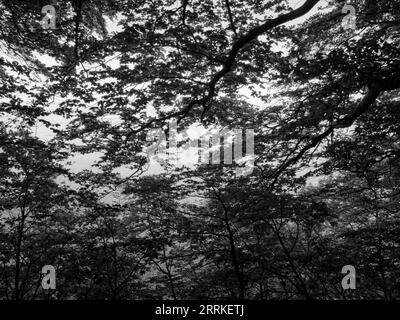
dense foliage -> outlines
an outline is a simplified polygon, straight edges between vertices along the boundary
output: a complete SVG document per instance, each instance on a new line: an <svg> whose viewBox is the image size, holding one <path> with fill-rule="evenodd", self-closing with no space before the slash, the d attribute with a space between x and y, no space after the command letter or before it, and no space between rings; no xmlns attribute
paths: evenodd
<svg viewBox="0 0 400 320"><path fill-rule="evenodd" d="M212 298L277 299L396 299L400 297L400 196L400 32L400 2L396 0L361 0L353 3L356 10L356 30L342 27L344 1L232 0L71 0L52 2L57 12L55 30L41 28L42 9L49 1L0 0L0 299L189 299ZM148 130L167 127L170 120L177 119L180 132L197 123L210 128L255 129L255 168L250 175L236 175L238 164L177 167L165 160L156 171L147 161ZM343 291L341 267L352 264L357 270L357 290ZM53 265L57 272L57 288L48 291L41 289L42 266ZM94 163L77 169L76 159Z"/></svg>

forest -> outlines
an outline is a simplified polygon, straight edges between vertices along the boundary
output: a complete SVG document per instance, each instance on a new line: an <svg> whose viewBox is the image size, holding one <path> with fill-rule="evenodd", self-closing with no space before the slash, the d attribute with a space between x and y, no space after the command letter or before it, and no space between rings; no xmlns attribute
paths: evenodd
<svg viewBox="0 0 400 320"><path fill-rule="evenodd" d="M268 300L400 300L400 54L400 0L125 0L0 0L0 300L170 300L229 299ZM342 288L342 267L354 265L356 288L349 290ZM50 289L43 286L44 266L54 266L55 280Z"/></svg>

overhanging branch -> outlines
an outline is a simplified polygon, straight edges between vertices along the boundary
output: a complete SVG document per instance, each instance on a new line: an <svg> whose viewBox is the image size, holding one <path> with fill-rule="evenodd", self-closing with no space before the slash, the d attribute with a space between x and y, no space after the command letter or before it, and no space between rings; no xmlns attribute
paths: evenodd
<svg viewBox="0 0 400 320"><path fill-rule="evenodd" d="M216 90L216 85L225 75L231 71L238 55L241 49L259 36L276 27L292 20L299 18L309 12L320 0L307 0L302 6L288 13L280 15L276 18L267 20L267 21L259 26L253 28L246 34L234 42L228 55L225 61L223 62L221 70L215 73L208 84L208 92L201 98L192 101L184 108L176 112L167 115L163 117L151 120L139 128L128 133L126 140L127 142L129 140L130 136L138 133L149 127L155 123L161 122L173 118L178 118L178 123L187 116L190 111L197 105L204 105L214 97Z"/></svg>
<svg viewBox="0 0 400 320"><path fill-rule="evenodd" d="M382 80L375 81L368 86L368 90L366 94L356 107L354 111L331 125L322 133L312 138L310 143L306 145L299 151L297 155L284 162L270 177L274 179L270 187L273 187L283 172L289 167L295 164L304 156L306 152L315 147L338 128L347 128L354 124L357 119L366 112L369 108L376 100L382 92L400 89L400 76L395 76Z"/></svg>

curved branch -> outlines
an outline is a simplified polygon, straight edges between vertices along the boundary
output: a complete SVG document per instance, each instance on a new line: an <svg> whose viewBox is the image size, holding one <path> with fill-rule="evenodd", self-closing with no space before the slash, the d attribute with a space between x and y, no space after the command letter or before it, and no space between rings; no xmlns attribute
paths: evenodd
<svg viewBox="0 0 400 320"><path fill-rule="evenodd" d="M376 100L382 92L394 90L400 88L400 77L397 75L387 79L377 81L368 85L368 90L366 94L356 107L353 112L352 112L336 122L332 124L322 133L312 138L310 143L304 146L297 155L283 163L270 177L274 179L271 185L272 188L279 178L279 177L287 168L296 163L303 157L305 153L316 146L337 129L342 128L347 128L354 124L357 119L366 112L369 108Z"/></svg>
<svg viewBox="0 0 400 320"><path fill-rule="evenodd" d="M149 127L154 123L161 122L178 116L178 123L187 116L194 106L199 105L204 105L214 97L216 90L216 85L225 75L231 71L238 55L241 49L259 36L280 25L303 16L311 10L320 0L306 0L306 2L300 7L288 13L280 15L276 18L267 20L267 21L259 26L253 28L246 34L233 43L230 52L222 65L222 69L215 73L208 84L208 93L201 98L192 101L183 109L160 118L151 120L139 128L128 133L126 140L128 140L132 134L136 134Z"/></svg>

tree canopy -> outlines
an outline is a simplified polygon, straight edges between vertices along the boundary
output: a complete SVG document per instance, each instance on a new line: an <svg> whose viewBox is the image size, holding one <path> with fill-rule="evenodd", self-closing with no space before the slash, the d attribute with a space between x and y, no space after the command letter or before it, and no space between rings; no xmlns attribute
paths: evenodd
<svg viewBox="0 0 400 320"><path fill-rule="evenodd" d="M400 99L400 2L391 0L346 2L335 0L92 0L38 1L0 0L0 299L277 299L396 299L400 298L400 125ZM158 155L158 163L148 157L150 130L165 132L164 148L173 145L169 122L176 121L178 129L177 151L188 141L187 128L201 128L204 132L254 129L254 170L245 176L236 172L244 163L179 165ZM341 285L341 268L352 264L357 271L357 290L344 291ZM42 266L51 265L56 268L57 284L55 291L41 288ZM347 3L355 8L355 28L345 28L342 9ZM42 27L48 17L41 10L48 4L55 7L55 28Z"/></svg>

